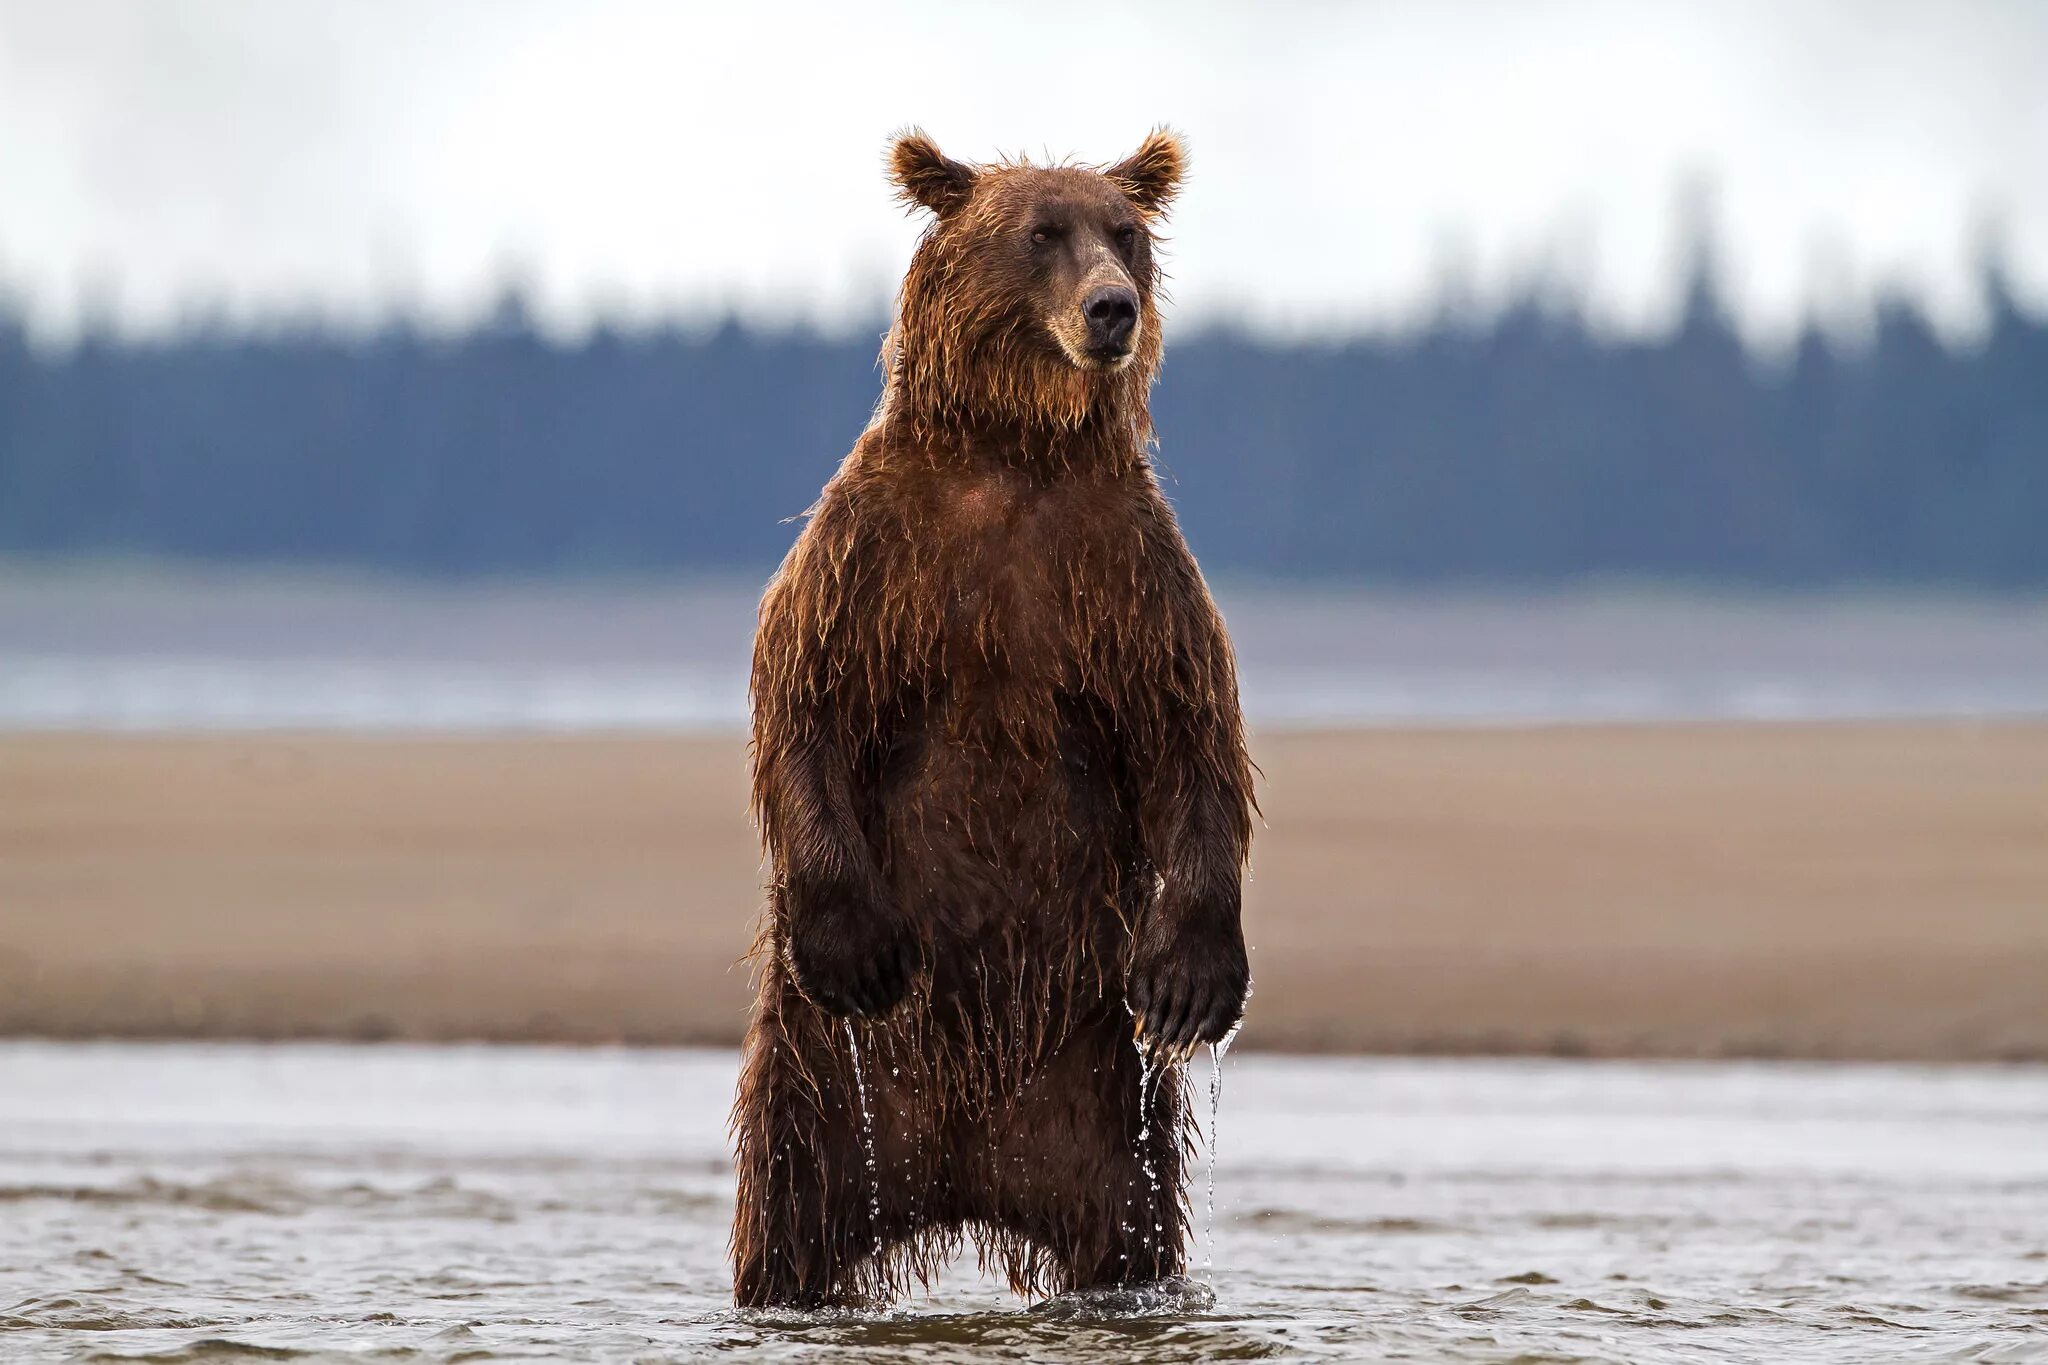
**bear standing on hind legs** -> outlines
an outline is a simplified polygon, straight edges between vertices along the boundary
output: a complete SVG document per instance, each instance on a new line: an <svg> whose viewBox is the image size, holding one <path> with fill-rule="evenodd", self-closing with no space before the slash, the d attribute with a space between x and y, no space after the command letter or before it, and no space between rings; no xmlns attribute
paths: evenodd
<svg viewBox="0 0 2048 1365"><path fill-rule="evenodd" d="M1180 1096L1179 1058L1236 1026L1249 984L1239 905L1254 800L1230 648L1223 625L1150 467L1148 393L1161 360L1155 233L1183 174L1181 143L1159 130L1130 157L1106 168L956 163L917 131L892 144L890 172L904 199L934 216L910 264L885 352L886 390L870 424L825 490L763 600L753 666L753 798L772 872L756 1002L733 1119L740 1181L732 1247L740 1306L875 1304L930 1276L968 1241L1023 1294L1149 1281L1184 1271L1183 1163L1194 1133ZM1159 1062L1145 1085L1134 1032Z"/></svg>

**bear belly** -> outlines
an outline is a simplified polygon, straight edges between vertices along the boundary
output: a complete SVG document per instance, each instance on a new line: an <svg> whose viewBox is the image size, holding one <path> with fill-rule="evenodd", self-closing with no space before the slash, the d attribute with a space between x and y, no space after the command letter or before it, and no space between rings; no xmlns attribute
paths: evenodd
<svg viewBox="0 0 2048 1365"><path fill-rule="evenodd" d="M1045 724L1029 727L981 726L958 714L937 714L898 747L899 757L880 792L883 865L900 904L931 936L934 994L986 989L983 966L999 963L1028 979L1070 981L1094 997L1122 958L1131 924L1150 884L1114 747L1087 707L1062 699Z"/></svg>

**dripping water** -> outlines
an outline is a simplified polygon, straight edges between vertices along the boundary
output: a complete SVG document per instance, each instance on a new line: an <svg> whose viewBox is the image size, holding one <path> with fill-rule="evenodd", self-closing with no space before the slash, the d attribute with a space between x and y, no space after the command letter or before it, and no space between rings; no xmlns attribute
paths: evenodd
<svg viewBox="0 0 2048 1365"><path fill-rule="evenodd" d="M1242 1027L1245 1010L1251 996L1251 987L1248 981L1244 1005L1240 1007L1239 1018L1219 1041L1209 1044L1211 1067L1209 1083L1209 1109L1204 1275L1213 1286L1214 1276L1216 1166L1220 1131L1220 1103L1223 1060Z"/></svg>
<svg viewBox="0 0 2048 1365"><path fill-rule="evenodd" d="M868 1178L874 1254L879 1258L883 1249L880 1234L879 1170L873 1120L861 1066L860 1051L851 1018L842 1021L849 1045L862 1122L862 1134Z"/></svg>
<svg viewBox="0 0 2048 1365"><path fill-rule="evenodd" d="M1208 1141L1205 1227L1204 1276L1213 1283L1214 1275L1216 1166L1218 1150L1222 1054L1217 1043L1208 1046L1211 1062L1209 1087L1210 1115Z"/></svg>
<svg viewBox="0 0 2048 1365"><path fill-rule="evenodd" d="M1150 1234L1146 1239L1146 1246L1155 1248L1163 1229L1160 1217L1161 1185L1151 1151L1151 1111L1153 1095L1158 1081L1171 1063L1163 1057L1155 1063L1154 1051L1140 1039L1136 1044L1141 1066L1140 1084L1138 1088L1139 1130L1137 1141L1141 1168L1149 1186L1149 1196L1145 1214L1150 1220Z"/></svg>

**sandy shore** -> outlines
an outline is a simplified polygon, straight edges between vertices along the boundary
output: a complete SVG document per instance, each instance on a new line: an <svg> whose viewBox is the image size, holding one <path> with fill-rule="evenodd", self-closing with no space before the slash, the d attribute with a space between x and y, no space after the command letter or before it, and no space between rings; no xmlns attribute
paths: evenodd
<svg viewBox="0 0 2048 1365"><path fill-rule="evenodd" d="M1260 743L1266 813L1247 910L1257 988L1245 1045L1312 1049L1975 1059L2048 1058L2048 724L1624 727L1287 734ZM731 1042L742 1029L749 995L743 955L759 903L759 859L744 809L744 755L738 739L7 736L0 737L0 1033L55 1035L303 1036Z"/></svg>

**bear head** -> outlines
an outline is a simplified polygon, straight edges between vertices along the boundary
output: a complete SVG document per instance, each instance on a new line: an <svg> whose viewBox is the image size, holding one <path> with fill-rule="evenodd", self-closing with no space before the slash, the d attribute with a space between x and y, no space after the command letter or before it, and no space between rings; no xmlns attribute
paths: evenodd
<svg viewBox="0 0 2048 1365"><path fill-rule="evenodd" d="M1187 157L1179 137L1159 128L1131 155L1109 166L1037 165L1019 160L972 166L946 157L929 137L914 129L895 138L889 150L889 174L905 202L933 215L905 277L890 348L892 382L919 413L937 422L1073 428L1093 417L1121 413L1146 429L1143 400L1160 362L1158 230L1183 177Z"/></svg>

